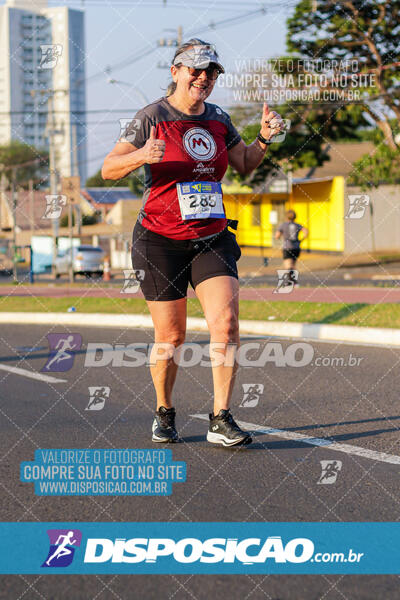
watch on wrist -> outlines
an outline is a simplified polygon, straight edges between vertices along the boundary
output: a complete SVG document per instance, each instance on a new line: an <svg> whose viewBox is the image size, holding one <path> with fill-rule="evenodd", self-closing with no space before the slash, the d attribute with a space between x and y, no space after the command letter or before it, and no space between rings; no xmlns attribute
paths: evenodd
<svg viewBox="0 0 400 600"><path fill-rule="evenodd" d="M259 132L256 137L260 142L266 145L268 145L272 143L272 141L270 140L268 140L261 135L261 132Z"/></svg>

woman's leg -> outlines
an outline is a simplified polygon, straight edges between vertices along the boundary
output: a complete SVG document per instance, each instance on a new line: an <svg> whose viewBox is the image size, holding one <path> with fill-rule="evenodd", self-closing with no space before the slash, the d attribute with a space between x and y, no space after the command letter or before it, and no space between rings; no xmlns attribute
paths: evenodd
<svg viewBox="0 0 400 600"><path fill-rule="evenodd" d="M151 365L150 369L157 398L157 410L162 406L168 408L172 408L172 391L176 376L178 367L174 360L172 350L184 342L186 331L186 298L176 300L168 301L149 301L147 302L153 321L155 332L155 343L152 350L151 357ZM168 354L168 346L171 350Z"/></svg>
<svg viewBox="0 0 400 600"><path fill-rule="evenodd" d="M228 276L218 276L206 280L197 285L195 291L203 309L210 333L210 343L223 344L220 349L217 345L215 355L222 354L226 357L227 366L224 365L221 358L221 364L216 364L212 367L214 387L214 415L218 415L220 410L228 408L232 393L237 367L236 360L236 351L239 345L239 327L238 323L239 303L239 284L236 278Z"/></svg>

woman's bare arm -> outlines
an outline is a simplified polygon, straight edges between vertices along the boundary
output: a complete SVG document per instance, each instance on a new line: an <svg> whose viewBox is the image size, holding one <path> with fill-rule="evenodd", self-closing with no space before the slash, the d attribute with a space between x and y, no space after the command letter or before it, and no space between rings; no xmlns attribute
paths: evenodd
<svg viewBox="0 0 400 600"><path fill-rule="evenodd" d="M230 165L241 175L248 175L260 165L267 149L267 145L257 139L249 145L242 140L228 151L228 160ZM274 111L270 112L267 104L264 103L261 121L261 134L266 140L270 139L281 131L284 125L283 121L280 115Z"/></svg>
<svg viewBox="0 0 400 600"><path fill-rule="evenodd" d="M262 163L267 146L256 140L251 144L248 147L242 139L241 141L228 151L228 163L241 175L248 175Z"/></svg>
<svg viewBox="0 0 400 600"><path fill-rule="evenodd" d="M116 180L124 177L131 172L144 165L143 154L140 149L138 149L128 142L118 142L110 153L106 157L101 172L103 179L109 179Z"/></svg>
<svg viewBox="0 0 400 600"><path fill-rule="evenodd" d="M139 149L129 142L118 142L110 153L106 157L101 172L103 179L119 180L145 164L151 164L161 162L165 152L165 140L156 140L154 125L151 130L150 137L142 148Z"/></svg>

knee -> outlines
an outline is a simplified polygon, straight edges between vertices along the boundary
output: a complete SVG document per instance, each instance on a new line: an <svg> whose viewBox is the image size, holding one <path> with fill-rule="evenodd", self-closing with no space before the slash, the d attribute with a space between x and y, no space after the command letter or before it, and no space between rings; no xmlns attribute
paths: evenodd
<svg viewBox="0 0 400 600"><path fill-rule="evenodd" d="M239 327L238 318L236 314L228 310L225 314L221 315L214 321L209 324L211 334L216 341L220 341L225 343L230 342L236 342L239 335Z"/></svg>
<svg viewBox="0 0 400 600"><path fill-rule="evenodd" d="M177 347L184 343L186 334L186 330L181 330L171 330L155 331L155 342L160 343L172 344L175 347Z"/></svg>

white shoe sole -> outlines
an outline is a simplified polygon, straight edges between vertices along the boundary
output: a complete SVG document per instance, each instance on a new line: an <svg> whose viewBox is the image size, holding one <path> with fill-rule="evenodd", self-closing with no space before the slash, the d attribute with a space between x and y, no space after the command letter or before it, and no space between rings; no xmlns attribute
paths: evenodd
<svg viewBox="0 0 400 600"><path fill-rule="evenodd" d="M160 438L156 436L153 433L152 440L153 442L158 443L177 443L178 441L178 439L165 438Z"/></svg>
<svg viewBox="0 0 400 600"><path fill-rule="evenodd" d="M156 443L174 443L178 442L179 437L175 439L158 437L154 432L157 427L157 422L153 420L152 431L152 441Z"/></svg>
<svg viewBox="0 0 400 600"><path fill-rule="evenodd" d="M211 443L218 444L228 447L240 444L247 439L251 440L250 436L245 435L241 438L233 440L225 437L224 435L208 431L207 434L207 441Z"/></svg>

